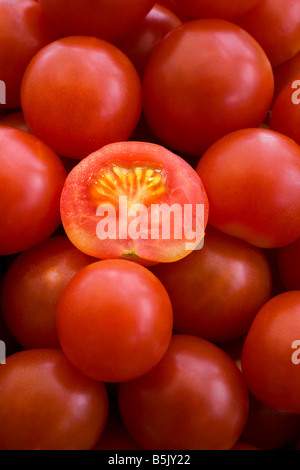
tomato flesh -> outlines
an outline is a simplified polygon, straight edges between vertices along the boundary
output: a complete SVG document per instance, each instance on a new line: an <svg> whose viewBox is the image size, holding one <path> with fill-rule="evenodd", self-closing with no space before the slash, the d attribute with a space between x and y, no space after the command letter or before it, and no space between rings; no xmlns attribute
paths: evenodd
<svg viewBox="0 0 300 470"><path fill-rule="evenodd" d="M109 145L92 154L79 163L68 175L62 194L61 203L61 217L67 235L77 248L92 256L99 258L124 258L135 259L147 262L167 262L184 257L200 244L203 237L208 215L208 203L205 190L200 179L192 167L181 158L170 151L158 145L144 142L123 142ZM179 219L178 228L171 216L171 207L176 208L182 215L185 204L190 206L191 216L189 227L183 226L184 216ZM163 233L164 214L170 214L169 233ZM196 236L188 242L186 233L188 229L195 230ZM203 232L200 240L197 236L197 227L202 224ZM158 209L167 210L156 217L154 210ZM134 216L139 210L142 215ZM177 233L181 231L182 237Z"/></svg>

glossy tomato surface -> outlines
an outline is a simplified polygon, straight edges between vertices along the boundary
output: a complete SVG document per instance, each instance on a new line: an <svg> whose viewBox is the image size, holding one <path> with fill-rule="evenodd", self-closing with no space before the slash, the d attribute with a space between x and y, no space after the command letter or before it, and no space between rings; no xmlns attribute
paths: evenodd
<svg viewBox="0 0 300 470"><path fill-rule="evenodd" d="M200 159L197 169L207 192L210 206L209 222L216 228L226 233L244 240L254 245L265 248L271 248L283 246L299 238L300 232L299 220L300 214L300 147L295 141L282 134L276 132L269 129L258 128L256 129L245 129L228 134L211 146Z"/></svg>
<svg viewBox="0 0 300 470"><path fill-rule="evenodd" d="M294 140L300 145L300 73L297 74L280 92L273 103L269 123L270 129L281 133L289 137Z"/></svg>
<svg viewBox="0 0 300 470"><path fill-rule="evenodd" d="M32 349L18 352L8 357L5 365L0 367L0 412L1 422L6 424L0 429L0 449L5 450L87 450L93 447L102 434L106 423L108 411L108 401L106 389L103 383L90 379L82 374L70 364L60 349Z"/></svg>
<svg viewBox="0 0 300 470"><path fill-rule="evenodd" d="M192 466L193 450L300 450L300 51L300 0L59 0L0 0L0 450L97 450L98 464L138 466ZM155 452L152 459L140 454L143 450Z"/></svg>
<svg viewBox="0 0 300 470"><path fill-rule="evenodd" d="M0 108L16 109L20 107L20 88L23 75L28 64L33 57L41 48L60 37L60 35L47 20L41 8L39 3L33 0L0 0L0 78L5 84L5 103L0 99Z"/></svg>
<svg viewBox="0 0 300 470"><path fill-rule="evenodd" d="M223 450L230 449L238 439L247 419L248 407L248 393L240 371L230 357L215 345L202 338L189 335L174 335L167 353L155 368L138 379L120 384L119 392L119 404L121 416L126 427L135 440L143 449L160 450L166 449L171 450L183 449L188 450Z"/></svg>
<svg viewBox="0 0 300 470"><path fill-rule="evenodd" d="M153 50L159 43L164 36L176 27L181 25L182 21L170 10L159 4L155 4L149 12L132 30L122 37L115 43L129 58L135 66L141 78L142 78L149 58Z"/></svg>
<svg viewBox="0 0 300 470"><path fill-rule="evenodd" d="M209 207L205 189L196 171L182 158L160 145L147 142L138 142L129 141L110 144L93 153L76 165L67 177L61 197L61 219L67 235L77 248L92 256L99 258L123 258L136 260L142 263L170 262L185 257L202 242L208 216Z"/></svg>
<svg viewBox="0 0 300 470"><path fill-rule="evenodd" d="M58 155L49 147L36 137L22 130L10 127L0 126L0 187L6 189L1 193L0 206L1 229L0 234L0 255L8 255L18 253L33 246L49 237L57 228L60 223L60 201L61 193L66 177L66 171Z"/></svg>
<svg viewBox="0 0 300 470"><path fill-rule="evenodd" d="M167 349L171 339L173 322L172 307L168 294L159 280L146 268L130 261L114 260L99 261L84 268L74 275L65 288L60 298L57 311L57 332L62 349L71 362L81 371L92 378L106 382L118 382L130 380L147 372L160 361Z"/></svg>
<svg viewBox="0 0 300 470"><path fill-rule="evenodd" d="M299 22L300 10L300 5L298 1L292 0L259 0L256 6L234 21L251 34L255 38L265 51L273 67L277 66L292 58L300 49L300 26Z"/></svg>
<svg viewBox="0 0 300 470"><path fill-rule="evenodd" d="M258 127L266 117L272 99L274 83L272 68L268 59L262 48L246 31L229 21L210 18L186 22L172 31L160 42L151 55L145 71L143 81L144 113L150 127L167 146L185 154L195 154L199 156L216 140L229 132L247 127Z"/></svg>
<svg viewBox="0 0 300 470"><path fill-rule="evenodd" d="M240 337L247 332L257 312L270 297L272 290L272 280L269 264L263 252L259 249L245 242L216 230L209 226L206 231L204 244L201 250L196 250L183 259L174 263L161 263L151 268L152 272L161 280L170 296L172 303L174 315L174 329L181 333L194 334L215 342L229 340Z"/></svg>
<svg viewBox="0 0 300 470"><path fill-rule="evenodd" d="M142 106L142 98L141 83L135 68L127 56L111 43L94 37L75 36L60 39L51 43L36 54L27 68L23 78L21 92L21 103L25 119L31 131L49 145L61 156L81 159L102 146L111 142L127 139L133 131L139 119Z"/></svg>
<svg viewBox="0 0 300 470"><path fill-rule="evenodd" d="M300 312L300 291L287 291L272 298L260 309L251 326L244 342L241 359L242 370L247 386L253 395L263 404L278 411L299 414L300 406L299 396L300 392L299 358L300 334L299 322Z"/></svg>
<svg viewBox="0 0 300 470"><path fill-rule="evenodd" d="M247 421L241 436L241 440L264 450L274 450L282 448L294 439L300 433L300 415L292 413L280 411L269 407L263 404L250 393L249 396L249 411Z"/></svg>
<svg viewBox="0 0 300 470"><path fill-rule="evenodd" d="M53 348L60 346L57 336L56 327L56 311L58 302L63 289L76 272L95 260L81 252L72 244L66 236L54 236L31 248L22 252L11 264L5 275L2 291L1 301L2 313L9 330L23 347L27 349L44 347Z"/></svg>
<svg viewBox="0 0 300 470"><path fill-rule="evenodd" d="M274 98L276 98L280 92L288 83L292 81L300 75L300 51L290 59L277 66L273 68L274 78L274 86L275 84L274 93Z"/></svg>

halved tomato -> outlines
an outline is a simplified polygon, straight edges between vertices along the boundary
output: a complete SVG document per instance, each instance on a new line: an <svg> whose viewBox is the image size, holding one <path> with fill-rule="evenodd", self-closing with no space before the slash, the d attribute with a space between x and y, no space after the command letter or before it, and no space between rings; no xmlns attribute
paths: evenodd
<svg viewBox="0 0 300 470"><path fill-rule="evenodd" d="M87 254L101 259L114 258L122 258L138 260L143 263L169 262L181 259L193 250L201 247L208 218L208 202L205 189L198 174L185 160L162 146L152 143L128 141L110 144L93 153L78 163L68 175L61 197L61 219L67 235L76 247Z"/></svg>

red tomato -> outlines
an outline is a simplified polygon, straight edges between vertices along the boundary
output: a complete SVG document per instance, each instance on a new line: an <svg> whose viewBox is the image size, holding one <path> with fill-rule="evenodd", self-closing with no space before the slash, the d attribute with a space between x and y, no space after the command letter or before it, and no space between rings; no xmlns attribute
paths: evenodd
<svg viewBox="0 0 300 470"><path fill-rule="evenodd" d="M275 89L274 90L274 98L276 98L280 92L287 84L300 75L300 51L290 59L279 65L273 68L274 78Z"/></svg>
<svg viewBox="0 0 300 470"><path fill-rule="evenodd" d="M183 13L190 17L197 18L219 18L229 20L236 18L254 7L260 0L221 0L172 0L175 6Z"/></svg>
<svg viewBox="0 0 300 470"><path fill-rule="evenodd" d="M77 271L95 260L76 249L66 236L52 237L32 248L21 253L11 264L5 276L2 292L1 304L5 321L10 331L18 341L26 349L47 347L51 348L60 347L56 331L56 309L61 293L68 282Z"/></svg>
<svg viewBox="0 0 300 470"><path fill-rule="evenodd" d="M281 134L268 129L246 129L234 132L224 137L210 147L200 160L197 169L207 192L210 205L210 224L221 231L244 240L254 245L266 248L278 247L285 245L300 237L300 228L299 224L300 212L300 147L291 139Z"/></svg>
<svg viewBox="0 0 300 470"><path fill-rule="evenodd" d="M247 422L241 435L241 440L264 450L273 450L280 449L295 437L300 432L300 415L296 414L283 412L276 410L264 405L260 402L250 393L249 396L249 412Z"/></svg>
<svg viewBox="0 0 300 470"><path fill-rule="evenodd" d="M239 27L225 20L211 19L201 19L188 22L176 28L164 37L152 53L146 68L143 81L144 113L150 127L167 146L186 154L194 154L199 155L220 137L236 129L259 126L265 118L272 100L274 81L271 66L264 51L250 35Z"/></svg>
<svg viewBox="0 0 300 470"><path fill-rule="evenodd" d="M104 429L108 412L108 402L106 389L103 383L91 379L85 376L72 366L59 349L33 349L19 352L7 357L6 365L0 366L0 418L3 425L0 430L0 449L5 450L88 450L92 448L100 437Z"/></svg>
<svg viewBox="0 0 300 470"><path fill-rule="evenodd" d="M258 310L271 296L272 279L270 269L266 257L260 249L208 227L204 241L204 247L200 250L196 250L183 259L174 263L159 264L151 269L164 285L171 299L174 315L174 329L181 333L194 334L212 341L223 341L239 337L247 332Z"/></svg>
<svg viewBox="0 0 300 470"><path fill-rule="evenodd" d="M0 254L5 255L17 253L33 246L49 237L60 224L60 212L59 208L61 192L66 178L66 172L61 161L55 152L36 137L27 132L17 129L4 126L0 126L0 187L6 189L1 192L0 207L1 230L0 235Z"/></svg>
<svg viewBox="0 0 300 470"><path fill-rule="evenodd" d="M188 255L202 240L208 217L208 203L205 190L199 177L193 168L181 158L160 145L144 142L120 142L108 145L93 153L78 163L68 175L61 197L61 219L68 237L77 248L91 256L99 258L124 258L136 260L142 263L152 263L173 261Z"/></svg>
<svg viewBox="0 0 300 470"><path fill-rule="evenodd" d="M49 23L45 17L40 5L35 0L0 0L0 78L5 84L5 103L0 99L0 107L9 108L20 108L20 88L23 75L28 64L34 55L43 47L47 44L55 40L60 36Z"/></svg>
<svg viewBox="0 0 300 470"><path fill-rule="evenodd" d="M153 50L165 35L176 27L181 25L182 21L170 10L158 4L155 4L148 14L126 35L121 37L115 44L117 46L126 54L135 66L141 78L142 78L149 58Z"/></svg>
<svg viewBox="0 0 300 470"><path fill-rule="evenodd" d="M120 384L119 393L119 407L122 419L127 429L134 439L143 449L160 450L223 450L230 449L238 439L246 422L248 410L248 394L241 373L231 358L215 345L202 338L188 335L174 335L169 348L162 360L148 373L135 380Z"/></svg>
<svg viewBox="0 0 300 470"><path fill-rule="evenodd" d="M291 413L283 412L273 409L263 404L258 400L249 391L249 411L246 424L240 437L239 441L258 448L266 450L273 450L278 449L287 444L290 440L294 438L297 433L300 429L300 415ZM245 336L236 339L216 344L222 349L233 359L241 371L241 357Z"/></svg>
<svg viewBox="0 0 300 470"><path fill-rule="evenodd" d="M99 0L95 1L77 0L39 0L41 7L49 19L62 34L66 36L80 35L95 36L110 41L117 39L131 30L139 20L141 20L150 10L154 4L154 0Z"/></svg>
<svg viewBox="0 0 300 470"><path fill-rule="evenodd" d="M276 98L272 106L269 124L270 129L281 133L291 138L300 144L300 73L295 77L283 88Z"/></svg>
<svg viewBox="0 0 300 470"><path fill-rule="evenodd" d="M300 290L300 238L292 243L278 249L277 254L277 267L279 275L283 283L286 290Z"/></svg>
<svg viewBox="0 0 300 470"><path fill-rule="evenodd" d="M29 132L29 130L28 126L26 122L22 111L15 111L17 112L10 113L1 118L0 119L0 125L2 125L16 128L24 131Z"/></svg>
<svg viewBox="0 0 300 470"><path fill-rule="evenodd" d="M61 156L81 159L104 145L114 141L125 140L130 136L138 122L141 113L142 95L140 79L133 65L123 52L110 43L93 37L66 37L50 44L37 53L28 66L24 75L21 90L22 109L27 123L31 131L49 145Z"/></svg>
<svg viewBox="0 0 300 470"><path fill-rule="evenodd" d="M249 330L243 346L241 360L243 376L250 391L260 402L269 407L280 411L298 414L300 413L300 380L299 367L300 323L300 291L287 291L272 298L260 309Z"/></svg>
<svg viewBox="0 0 300 470"><path fill-rule="evenodd" d="M60 298L57 311L57 331L62 349L71 362L81 371L92 378L106 382L119 382L133 379L147 372L163 357L171 339L173 319L171 302L165 289L158 279L146 268L130 261L120 260L104 260L92 264L82 269L74 275L65 288Z"/></svg>
<svg viewBox="0 0 300 470"><path fill-rule="evenodd" d="M253 36L263 48L267 55L273 67L274 67L288 60L300 51L300 3L296 0L259 0L256 6L237 19L236 22Z"/></svg>

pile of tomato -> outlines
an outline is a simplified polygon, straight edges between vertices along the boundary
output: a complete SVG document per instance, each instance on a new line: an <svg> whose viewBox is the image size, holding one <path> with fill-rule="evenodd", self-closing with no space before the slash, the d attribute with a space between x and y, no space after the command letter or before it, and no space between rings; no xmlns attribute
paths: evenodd
<svg viewBox="0 0 300 470"><path fill-rule="evenodd" d="M113 0L0 0L0 363L0 450L300 450L300 1L290 0Z"/></svg>

